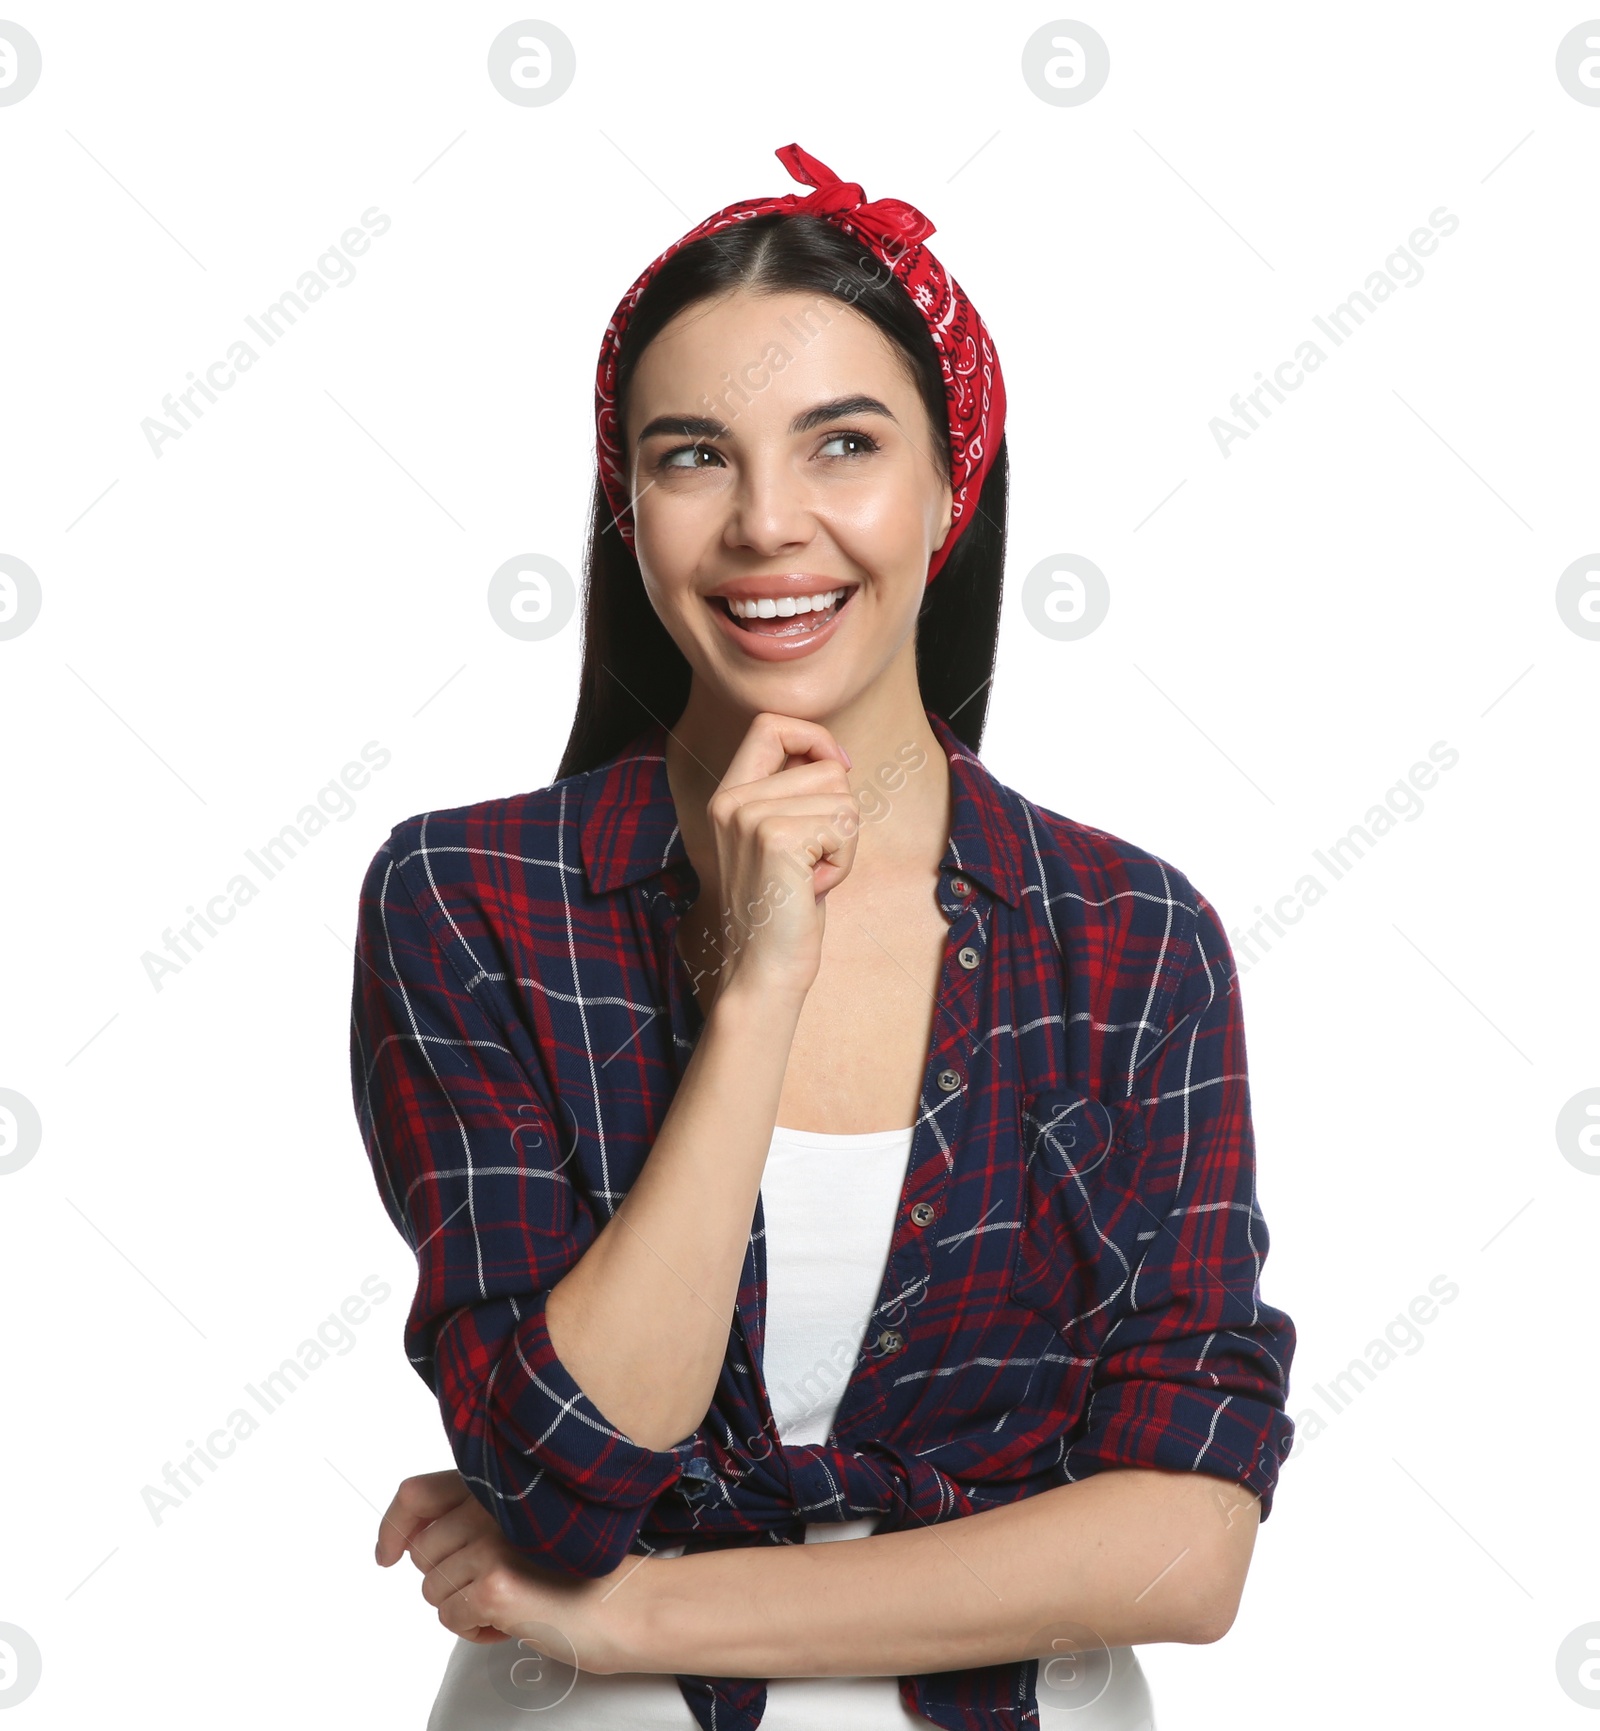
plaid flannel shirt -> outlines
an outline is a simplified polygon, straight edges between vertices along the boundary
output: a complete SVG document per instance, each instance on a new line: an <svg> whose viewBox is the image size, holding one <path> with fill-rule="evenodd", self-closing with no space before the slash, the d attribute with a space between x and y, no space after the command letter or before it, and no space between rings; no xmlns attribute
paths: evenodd
<svg viewBox="0 0 1600 1731"><path fill-rule="evenodd" d="M1038 806L1006 786L930 711L950 772L952 825L935 892L950 926L911 1152L877 1305L824 1445L783 1444L762 1381L766 1248L758 1198L720 1380L701 1426L668 1449L640 1446L607 1420L556 1356L545 1323L545 1296L584 1253L640 1173L703 1023L674 929L699 892L676 821L658 723L601 766L529 793L407 818L376 853L360 893L351 1050L354 1107L385 1207L418 1258L405 1339L410 1360L438 1400L459 1470L530 1561L570 1576L602 1576L636 1551L802 1541L805 1523L879 1516L878 1533L958 1518L1111 1468L1198 1471L1256 1492L1264 1519L1294 1430L1285 1410L1295 1328L1258 1290L1269 1237L1258 1204L1239 981L1218 915L1181 872L1146 850ZM905 1707L952 1731L1037 1726L1036 1660L899 1678ZM704 1731L753 1731L765 1709L765 1682L684 1675L679 1687ZM902 760L883 780L922 770Z"/></svg>

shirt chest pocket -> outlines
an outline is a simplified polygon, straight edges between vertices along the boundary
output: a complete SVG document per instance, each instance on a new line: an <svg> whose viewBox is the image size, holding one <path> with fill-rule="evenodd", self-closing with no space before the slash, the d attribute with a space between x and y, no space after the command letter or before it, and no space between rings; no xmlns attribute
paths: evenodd
<svg viewBox="0 0 1600 1731"><path fill-rule="evenodd" d="M1079 1091L1061 1088L1022 1096L1021 1145L1026 1161L1022 1190L1022 1212L1010 1287L1011 1298L1044 1316L1076 1354L1093 1357L1128 1301L1134 1274L1157 1219L1140 1199L1140 1154L1145 1142L1143 1121L1130 1103L1111 1104Z"/></svg>

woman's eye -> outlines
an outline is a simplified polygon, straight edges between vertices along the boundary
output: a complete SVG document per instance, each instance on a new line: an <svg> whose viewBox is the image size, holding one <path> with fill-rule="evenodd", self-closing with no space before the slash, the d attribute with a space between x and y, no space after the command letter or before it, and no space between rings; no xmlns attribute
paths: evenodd
<svg viewBox="0 0 1600 1731"><path fill-rule="evenodd" d="M847 452L843 455L869 454L879 449L877 442L865 433L853 431L832 434L825 443L824 448L849 440L862 448L859 452Z"/></svg>
<svg viewBox="0 0 1600 1731"><path fill-rule="evenodd" d="M676 448L665 453L661 458L658 466L663 469L674 468L689 470L703 466L696 459L702 456L716 457L716 453L705 445L691 445ZM687 458L689 461L676 461L680 458Z"/></svg>
<svg viewBox="0 0 1600 1731"><path fill-rule="evenodd" d="M720 454L707 445L696 444L677 447L666 452L658 459L657 468L664 471L675 469L685 473L724 463ZM821 454L830 455L830 446L853 445L857 448L831 454L846 458L876 453L880 448L879 443L868 434L858 431L843 431L829 436L821 448Z"/></svg>

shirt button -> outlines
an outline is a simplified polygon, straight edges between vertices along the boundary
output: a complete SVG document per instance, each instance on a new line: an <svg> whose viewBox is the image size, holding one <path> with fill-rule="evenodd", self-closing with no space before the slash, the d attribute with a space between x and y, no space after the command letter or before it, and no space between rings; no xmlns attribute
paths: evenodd
<svg viewBox="0 0 1600 1731"><path fill-rule="evenodd" d="M981 958L978 950L970 946L964 946L958 953L958 960L961 966L968 970L973 970L979 966Z"/></svg>
<svg viewBox="0 0 1600 1731"><path fill-rule="evenodd" d="M950 888L957 897L965 897L971 893L971 885L965 878L955 877L951 881Z"/></svg>
<svg viewBox="0 0 1600 1731"><path fill-rule="evenodd" d="M945 1069L938 1073L937 1084L941 1090L948 1093L953 1091L961 1086L961 1078L958 1072L952 1069Z"/></svg>
<svg viewBox="0 0 1600 1731"><path fill-rule="evenodd" d="M910 1212L911 1219L916 1226L925 1228L935 1217L935 1210L931 1205L925 1202L919 1202L913 1206Z"/></svg>
<svg viewBox="0 0 1600 1731"><path fill-rule="evenodd" d="M879 1334L877 1344L884 1352L892 1352L898 1350L903 1344L903 1336L896 1330L886 1330Z"/></svg>
<svg viewBox="0 0 1600 1731"><path fill-rule="evenodd" d="M715 1469L709 1461L699 1457L693 1457L680 1470L679 1492L690 1500L697 1498L707 1490L710 1482L716 1477Z"/></svg>

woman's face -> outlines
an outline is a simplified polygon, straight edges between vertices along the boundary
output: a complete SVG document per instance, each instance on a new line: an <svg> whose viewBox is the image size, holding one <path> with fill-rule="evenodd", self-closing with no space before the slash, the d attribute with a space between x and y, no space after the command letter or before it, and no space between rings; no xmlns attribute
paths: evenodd
<svg viewBox="0 0 1600 1731"><path fill-rule="evenodd" d="M915 628L929 560L949 531L952 496L938 459L946 430L935 432L900 351L868 319L829 295L801 292L761 294L739 289L685 309L649 343L631 380L622 432L632 466L636 550L649 600L707 692L751 713L767 709L818 720L860 696L903 653L914 667ZM736 621L730 601L764 601L765 617Z"/></svg>

